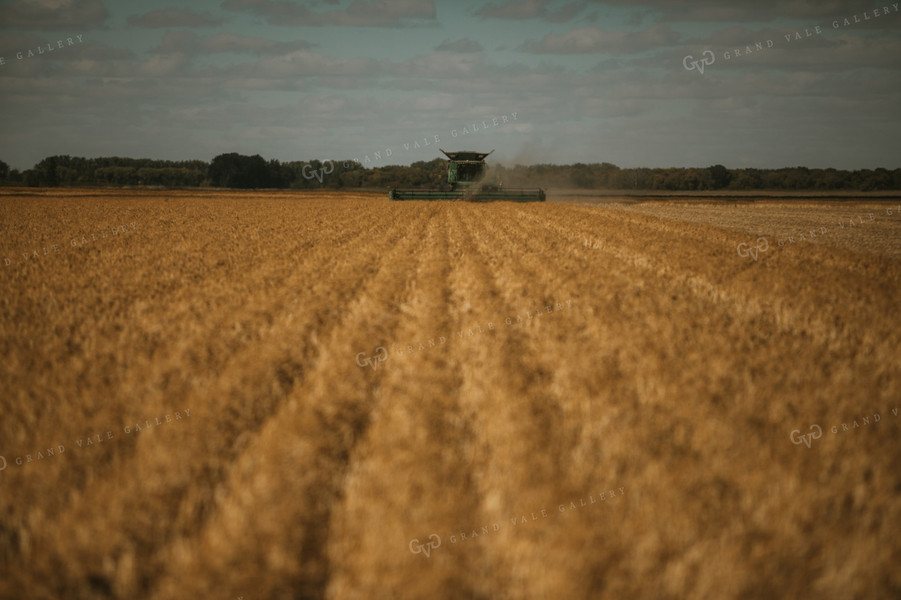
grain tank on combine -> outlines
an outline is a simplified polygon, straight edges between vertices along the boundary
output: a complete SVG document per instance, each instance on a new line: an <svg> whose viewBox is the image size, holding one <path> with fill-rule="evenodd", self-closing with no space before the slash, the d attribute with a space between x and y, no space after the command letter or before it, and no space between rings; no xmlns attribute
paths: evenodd
<svg viewBox="0 0 901 600"><path fill-rule="evenodd" d="M486 153L471 151L463 151L449 152L439 149L448 159L447 186L436 189L410 189L392 188L389 192L389 199L396 200L463 200L480 202L501 200L526 202L531 201L545 201L546 197L544 189L538 188L504 188L501 182L493 183L484 182L486 167L484 159L495 150Z"/></svg>

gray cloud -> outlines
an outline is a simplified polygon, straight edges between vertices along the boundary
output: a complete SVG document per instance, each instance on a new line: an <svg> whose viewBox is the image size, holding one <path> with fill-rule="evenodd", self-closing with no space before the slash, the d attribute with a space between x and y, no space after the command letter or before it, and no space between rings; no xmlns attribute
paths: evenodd
<svg viewBox="0 0 901 600"><path fill-rule="evenodd" d="M384 70L383 63L368 57L358 57L343 59L338 59L304 49L272 56L265 56L251 63L246 63L224 70L223 73L231 73L249 77L278 79L316 76L331 77L348 82L354 88L370 86L376 73Z"/></svg>
<svg viewBox="0 0 901 600"><path fill-rule="evenodd" d="M664 46L671 46L679 42L679 35L666 24L657 24L639 32L617 31L608 31L592 26L576 28L561 34L547 34L539 42L526 42L521 48L527 52L557 54L610 53L640 52L647 49Z"/></svg>
<svg viewBox="0 0 901 600"><path fill-rule="evenodd" d="M859 0L735 0L728 2L717 0L590 0L595 4L627 7L643 13L648 10L658 15L660 21L673 22L767 22L777 19L810 19L814 21L824 21L855 14L884 5L891 6L889 2L862 5Z"/></svg>
<svg viewBox="0 0 901 600"><path fill-rule="evenodd" d="M562 7L557 11L548 15L546 20L550 22L568 22L581 12L588 5L584 2L572 2Z"/></svg>
<svg viewBox="0 0 901 600"><path fill-rule="evenodd" d="M214 17L208 12L200 13L178 8L169 8L129 17L128 22L134 26L153 28L182 27L204 27L222 24L223 19Z"/></svg>
<svg viewBox="0 0 901 600"><path fill-rule="evenodd" d="M204 37L198 36L192 31L167 32L163 37L159 46L153 50L157 53L166 54L177 53L200 54L224 53L228 52L267 55L285 54L299 50L309 49L313 47L310 43L300 40L289 42L278 42L266 39L230 33L219 33Z"/></svg>
<svg viewBox="0 0 901 600"><path fill-rule="evenodd" d="M545 17L547 13L546 8L549 0L511 0L503 4L499 5L491 3L486 3L474 13L477 16L500 19L521 20Z"/></svg>
<svg viewBox="0 0 901 600"><path fill-rule="evenodd" d="M477 16L494 19L517 20L540 19L549 22L566 22L571 20L587 7L587 3L583 1L570 2L554 12L550 12L549 5L549 0L511 0L502 4L497 4L489 2L484 4L473 13Z"/></svg>
<svg viewBox="0 0 901 600"><path fill-rule="evenodd" d="M483 47L479 43L466 38L453 42L446 40L441 43L434 50L459 53L466 53L479 52L483 50Z"/></svg>
<svg viewBox="0 0 901 600"><path fill-rule="evenodd" d="M64 30L80 32L86 30L102 27L109 16L108 11L101 0L43 0L39 2L32 0L17 0L0 10L0 29L17 29L45 31L55 31Z"/></svg>
<svg viewBox="0 0 901 600"><path fill-rule="evenodd" d="M302 40L290 42L276 42L271 40L228 33L218 33L203 39L199 45L200 49L206 52L247 52L268 55L283 54L299 50L311 49L313 45Z"/></svg>
<svg viewBox="0 0 901 600"><path fill-rule="evenodd" d="M226 0L221 6L226 10L247 11L265 18L267 23L274 25L297 26L318 26L322 25L368 27L399 27L434 23L436 16L436 9L433 0L355 0L345 9L335 9L322 12L315 12L296 2L288 0Z"/></svg>

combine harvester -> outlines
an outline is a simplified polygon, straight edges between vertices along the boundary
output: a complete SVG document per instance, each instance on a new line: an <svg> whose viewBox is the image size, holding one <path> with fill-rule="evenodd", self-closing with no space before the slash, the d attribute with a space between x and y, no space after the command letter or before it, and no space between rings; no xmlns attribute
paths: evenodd
<svg viewBox="0 0 901 600"><path fill-rule="evenodd" d="M441 189L408 189L392 188L389 192L389 200L462 200L478 202L497 201L516 201L520 202L545 201L546 197L544 189L539 188L503 188L501 183L491 184L482 182L486 167L484 159L495 150L487 153L467 151L448 152L439 149L448 159L448 186Z"/></svg>

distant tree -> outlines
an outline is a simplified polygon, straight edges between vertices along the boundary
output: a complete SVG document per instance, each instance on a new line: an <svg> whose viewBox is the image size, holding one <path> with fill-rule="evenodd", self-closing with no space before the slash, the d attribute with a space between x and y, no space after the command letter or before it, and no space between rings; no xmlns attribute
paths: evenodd
<svg viewBox="0 0 901 600"><path fill-rule="evenodd" d="M762 188L762 181L758 169L739 169L734 172L729 185L729 189L743 190L758 189Z"/></svg>
<svg viewBox="0 0 901 600"><path fill-rule="evenodd" d="M809 169L805 167L778 169L772 187L784 189L793 189L797 190L806 189L813 189L813 180Z"/></svg>
<svg viewBox="0 0 901 600"><path fill-rule="evenodd" d="M360 168L355 170L349 170L342 173L339 176L341 187L352 188L357 188L361 187L364 171Z"/></svg>
<svg viewBox="0 0 901 600"><path fill-rule="evenodd" d="M731 172L724 166L719 163L708 168L712 181L713 189L724 189L730 184L732 177Z"/></svg>
<svg viewBox="0 0 901 600"><path fill-rule="evenodd" d="M131 166L110 166L101 168L95 170L95 178L97 183L103 183L121 186L130 185L138 185L141 180L138 169Z"/></svg>
<svg viewBox="0 0 901 600"><path fill-rule="evenodd" d="M146 158L49 156L22 173L0 160L0 183L35 186L112 185L148 185L172 187L213 186L239 188L276 188L317 189L407 187L440 187L446 184L447 162L442 158L415 162L409 166L393 165L367 168L351 160L267 161L258 155L251 156L230 153L217 156L209 163L199 160L179 161L157 160ZM543 164L506 166L489 162L486 178L490 182L500 181L509 187L526 187L604 189L630 189L692 191L727 189L738 190L896 190L901 189L901 168L892 170L881 168L850 171L799 167L775 169L729 169L719 164L704 168L645 168L621 169L609 162L565 165Z"/></svg>
<svg viewBox="0 0 901 600"><path fill-rule="evenodd" d="M815 178L815 183L816 189L827 190L833 190L845 188L847 181L843 173L833 168L827 168Z"/></svg>
<svg viewBox="0 0 901 600"><path fill-rule="evenodd" d="M55 187L59 185L59 177L57 171L58 166L64 157L52 156L44 159L35 165L33 169L37 186L48 187Z"/></svg>
<svg viewBox="0 0 901 600"><path fill-rule="evenodd" d="M290 168L286 164L282 164L277 160L273 159L268 162L269 182L269 187L280 188L285 188L289 187L293 179L293 174Z"/></svg>
<svg viewBox="0 0 901 600"><path fill-rule="evenodd" d="M573 188L590 189L594 187L595 180L590 166L582 163L576 163L569 168L570 174L569 179Z"/></svg>
<svg viewBox="0 0 901 600"><path fill-rule="evenodd" d="M884 168L878 168L871 172L867 171L860 189L864 191L870 191L877 190L882 191L892 189L893 178L891 172Z"/></svg>
<svg viewBox="0 0 901 600"><path fill-rule="evenodd" d="M246 156L235 153L217 155L211 163L209 169L209 177L213 186L244 189L274 187L269 167L266 162L260 155Z"/></svg>

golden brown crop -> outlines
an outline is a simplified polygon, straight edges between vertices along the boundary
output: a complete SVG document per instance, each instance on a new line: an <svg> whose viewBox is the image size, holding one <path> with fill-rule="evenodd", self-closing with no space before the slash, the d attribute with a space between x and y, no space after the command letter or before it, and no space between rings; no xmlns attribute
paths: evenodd
<svg viewBox="0 0 901 600"><path fill-rule="evenodd" d="M901 396L901 280L898 202L623 202L607 198L601 205L395 202L373 194L73 191L12 191L0 199L0 286L0 458L0 597L42 598L622 598L893 597L901 593L899 400Z"/></svg>

